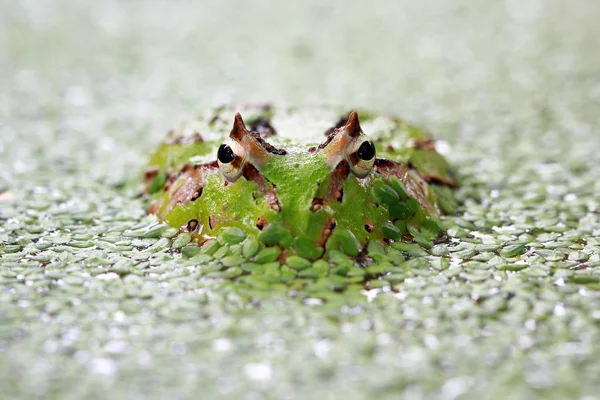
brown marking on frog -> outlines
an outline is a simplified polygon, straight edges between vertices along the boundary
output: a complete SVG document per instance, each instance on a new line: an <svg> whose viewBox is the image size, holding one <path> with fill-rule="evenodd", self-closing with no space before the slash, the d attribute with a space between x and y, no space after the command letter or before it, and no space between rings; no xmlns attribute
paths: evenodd
<svg viewBox="0 0 600 400"><path fill-rule="evenodd" d="M418 139L414 141L414 146L416 149L423 150L435 150L435 140L431 138L421 138L423 139Z"/></svg>
<svg viewBox="0 0 600 400"><path fill-rule="evenodd" d="M281 155L285 155L287 154L287 150L283 149L279 149L267 142L262 138L259 132L252 131L248 133L253 136L260 145L268 152L272 154Z"/></svg>
<svg viewBox="0 0 600 400"><path fill-rule="evenodd" d="M324 142L318 145L316 148L312 147L309 150L309 152L313 153L317 151L317 150L321 150L331 143L336 136L339 131L340 130L336 129L331 133L329 134ZM315 149L313 150L311 152L311 149Z"/></svg>
<svg viewBox="0 0 600 400"><path fill-rule="evenodd" d="M251 131L258 132L262 138L266 138L277 134L277 132L272 125L270 120L263 116L261 116L249 122L249 127Z"/></svg>
<svg viewBox="0 0 600 400"><path fill-rule="evenodd" d="M343 184L346 179L350 173L350 168L346 160L342 160L334 170L330 174L330 180L329 185L327 191L327 198L336 200L341 202L343 197Z"/></svg>
<svg viewBox="0 0 600 400"><path fill-rule="evenodd" d="M261 191L264 195L267 202L270 208L276 212L280 212L281 208L281 204L278 199L276 191L276 186L272 184L267 185L267 181L257 169L250 163L245 163L243 171L243 175L248 181L252 181L256 183Z"/></svg>
<svg viewBox="0 0 600 400"><path fill-rule="evenodd" d="M157 176L160 171L160 167L150 167L144 171L144 176L143 178L145 183L150 183Z"/></svg>
<svg viewBox="0 0 600 400"><path fill-rule="evenodd" d="M192 196L191 200L194 201L201 197L201 196L203 192L203 187L200 187Z"/></svg>
<svg viewBox="0 0 600 400"><path fill-rule="evenodd" d="M257 220L256 225L257 228L262 231L268 224L264 216L260 216Z"/></svg>
<svg viewBox="0 0 600 400"><path fill-rule="evenodd" d="M152 214L156 214L158 210L159 209L158 204L156 201L152 201L154 202L151 202L147 209L147 213Z"/></svg>
<svg viewBox="0 0 600 400"><path fill-rule="evenodd" d="M189 221L188 222L186 227L188 232L191 233L196 231L199 225L199 224L198 220L194 219L193 219Z"/></svg>
<svg viewBox="0 0 600 400"><path fill-rule="evenodd" d="M163 219L172 209L179 205L184 204L196 199L201 195L202 189L206 182L207 177L212 174L218 172L218 165L216 161L199 165L185 164L177 174L170 174L164 189L168 191L166 207L163 207L163 197L154 200L150 205L148 212L152 213L156 213L161 210L159 217Z"/></svg>
<svg viewBox="0 0 600 400"><path fill-rule="evenodd" d="M321 237L318 243L318 246L324 248L327 241L333 232L337 224L335 220L333 218L328 220L325 224Z"/></svg>
<svg viewBox="0 0 600 400"><path fill-rule="evenodd" d="M149 194L149 190L152 184L152 183L158 175L160 171L160 167L150 167L144 171L143 179L144 189L144 194Z"/></svg>
<svg viewBox="0 0 600 400"><path fill-rule="evenodd" d="M315 212L319 210L324 207L327 203L327 202L324 198L320 197L316 197L318 198L313 198L313 200L310 209L311 212Z"/></svg>

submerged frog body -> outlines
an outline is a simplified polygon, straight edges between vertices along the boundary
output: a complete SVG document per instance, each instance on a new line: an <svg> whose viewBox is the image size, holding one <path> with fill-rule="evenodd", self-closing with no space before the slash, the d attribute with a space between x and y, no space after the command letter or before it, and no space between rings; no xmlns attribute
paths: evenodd
<svg viewBox="0 0 600 400"><path fill-rule="evenodd" d="M212 110L170 134L151 158L145 177L146 192L150 199L149 211L170 224L190 233L197 243L201 244L225 230L233 230L248 236L257 235L266 246L281 246L283 256L297 254L313 260L327 255L330 249L340 250L351 256L365 254L370 241L387 244L397 241L416 242L425 246L442 234L438 215L454 212L455 205L452 192L455 182L446 160L435 150L435 143L420 130L397 119L364 112L340 113L333 109L279 108L268 106L244 106Z"/></svg>

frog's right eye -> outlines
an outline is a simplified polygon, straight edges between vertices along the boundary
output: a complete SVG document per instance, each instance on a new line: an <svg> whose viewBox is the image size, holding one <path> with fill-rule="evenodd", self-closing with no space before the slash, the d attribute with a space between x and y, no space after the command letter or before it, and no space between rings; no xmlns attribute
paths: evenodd
<svg viewBox="0 0 600 400"><path fill-rule="evenodd" d="M221 144L217 152L217 159L220 171L227 180L234 183L242 173L246 157L246 153L242 146L236 142L230 139L228 139L225 143Z"/></svg>

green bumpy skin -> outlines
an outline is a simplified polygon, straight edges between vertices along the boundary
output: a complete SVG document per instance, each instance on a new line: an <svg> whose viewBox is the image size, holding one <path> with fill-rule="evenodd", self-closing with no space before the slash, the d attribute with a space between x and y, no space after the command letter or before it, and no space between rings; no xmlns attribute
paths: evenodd
<svg viewBox="0 0 600 400"><path fill-rule="evenodd" d="M354 257L368 254L369 243L415 242L424 247L431 247L431 242L444 235L439 215L454 213L456 206L452 190L457 184L445 158L436 151L434 141L423 131L396 118L360 111L350 114L327 108L291 108L268 106L245 105L240 107L225 107L209 110L193 120L172 131L151 157L145 176L145 191L150 203L148 211L173 226L190 233L194 241L201 245L209 239L225 234L233 242L253 235L268 247L280 247L279 260L298 255L311 260L329 257L333 248ZM368 161L358 157L358 146L365 141L372 141L377 155ZM236 159L227 164L217 156L219 147L225 142L231 144Z"/></svg>

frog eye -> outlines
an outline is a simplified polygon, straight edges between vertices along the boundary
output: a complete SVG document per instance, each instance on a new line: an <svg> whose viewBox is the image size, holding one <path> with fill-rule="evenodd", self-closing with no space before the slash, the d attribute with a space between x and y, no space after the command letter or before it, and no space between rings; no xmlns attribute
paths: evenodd
<svg viewBox="0 0 600 400"><path fill-rule="evenodd" d="M367 141L363 141L359 148L357 152L357 156L362 160L365 161L369 161L374 159L376 152L373 142L366 140Z"/></svg>
<svg viewBox="0 0 600 400"><path fill-rule="evenodd" d="M231 148L228 144L223 144L219 147L217 156L219 161L224 164L228 164L230 163L234 160L235 156L232 149Z"/></svg>
<svg viewBox="0 0 600 400"><path fill-rule="evenodd" d="M232 139L228 139L218 148L217 155L217 160L220 171L227 180L234 183L242 173L246 157L246 153L243 147L238 143Z"/></svg>
<svg viewBox="0 0 600 400"><path fill-rule="evenodd" d="M373 168L374 162L375 162L376 150L373 142L364 138L364 135L360 135L357 139L350 142L347 154L350 164L352 172L359 178L363 178L369 174Z"/></svg>

